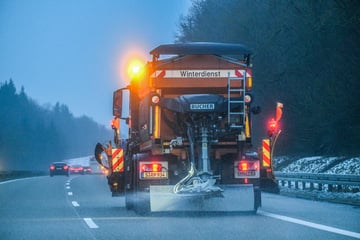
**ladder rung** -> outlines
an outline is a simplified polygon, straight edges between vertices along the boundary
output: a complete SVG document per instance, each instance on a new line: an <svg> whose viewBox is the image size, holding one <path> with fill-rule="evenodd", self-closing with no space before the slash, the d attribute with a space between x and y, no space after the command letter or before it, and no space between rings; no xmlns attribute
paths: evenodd
<svg viewBox="0 0 360 240"><path fill-rule="evenodd" d="M229 114L235 115L236 114L240 115L244 115L244 112L229 112Z"/></svg>
<svg viewBox="0 0 360 240"><path fill-rule="evenodd" d="M232 103L244 103L244 101L236 100L232 100L234 101L229 101L230 105Z"/></svg>
<svg viewBox="0 0 360 240"><path fill-rule="evenodd" d="M245 89L241 89L235 88L237 89L232 88L234 89L229 89L230 92L243 92L244 90Z"/></svg>

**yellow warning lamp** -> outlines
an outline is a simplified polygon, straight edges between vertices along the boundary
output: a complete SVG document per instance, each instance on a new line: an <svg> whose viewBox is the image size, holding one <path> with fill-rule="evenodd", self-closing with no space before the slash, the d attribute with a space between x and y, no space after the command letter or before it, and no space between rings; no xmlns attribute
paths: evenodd
<svg viewBox="0 0 360 240"><path fill-rule="evenodd" d="M141 60L137 59L132 59L134 60L131 60L128 66L127 72L129 77L130 77L131 81L133 80L137 80L142 79L145 73L145 66L143 62Z"/></svg>
<svg viewBox="0 0 360 240"><path fill-rule="evenodd" d="M251 91L252 89L253 82L252 81L252 77L250 76L251 77L247 77L246 80L246 89L247 91Z"/></svg>
<svg viewBox="0 0 360 240"><path fill-rule="evenodd" d="M252 89L253 84L252 73L252 69L250 68L246 70L246 91L251 91Z"/></svg>

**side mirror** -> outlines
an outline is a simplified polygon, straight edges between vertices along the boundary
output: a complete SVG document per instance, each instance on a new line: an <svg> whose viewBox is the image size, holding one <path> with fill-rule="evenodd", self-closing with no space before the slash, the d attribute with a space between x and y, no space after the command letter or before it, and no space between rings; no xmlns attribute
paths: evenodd
<svg viewBox="0 0 360 240"><path fill-rule="evenodd" d="M98 143L97 143L94 151L94 155L97 162L102 166L107 169L109 168L108 166L108 162L109 156L107 152L107 150L102 144ZM111 157L111 152L110 154L110 159Z"/></svg>
<svg viewBox="0 0 360 240"><path fill-rule="evenodd" d="M128 119L129 117L129 101L130 93L129 89L125 88L124 88L116 90L113 94L113 116L117 117L121 119Z"/></svg>
<svg viewBox="0 0 360 240"><path fill-rule="evenodd" d="M113 93L113 116L121 118L122 108L122 94L124 92L120 89Z"/></svg>

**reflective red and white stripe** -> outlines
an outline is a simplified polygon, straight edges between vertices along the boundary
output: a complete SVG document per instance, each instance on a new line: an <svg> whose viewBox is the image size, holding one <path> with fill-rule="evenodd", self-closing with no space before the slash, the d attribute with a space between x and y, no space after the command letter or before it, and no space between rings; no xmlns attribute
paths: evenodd
<svg viewBox="0 0 360 240"><path fill-rule="evenodd" d="M112 149L112 171L115 172L123 172L124 170L124 159L123 150L122 148L118 148L116 149Z"/></svg>

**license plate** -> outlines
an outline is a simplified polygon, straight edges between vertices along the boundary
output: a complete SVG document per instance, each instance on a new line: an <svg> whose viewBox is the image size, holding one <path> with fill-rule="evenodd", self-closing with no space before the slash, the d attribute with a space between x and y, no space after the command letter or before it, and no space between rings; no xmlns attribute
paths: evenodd
<svg viewBox="0 0 360 240"><path fill-rule="evenodd" d="M159 179L168 178L168 176L167 172L145 172L141 174L141 178L144 179L154 178Z"/></svg>
<svg viewBox="0 0 360 240"><path fill-rule="evenodd" d="M255 176L256 175L256 171L238 171L238 176Z"/></svg>

